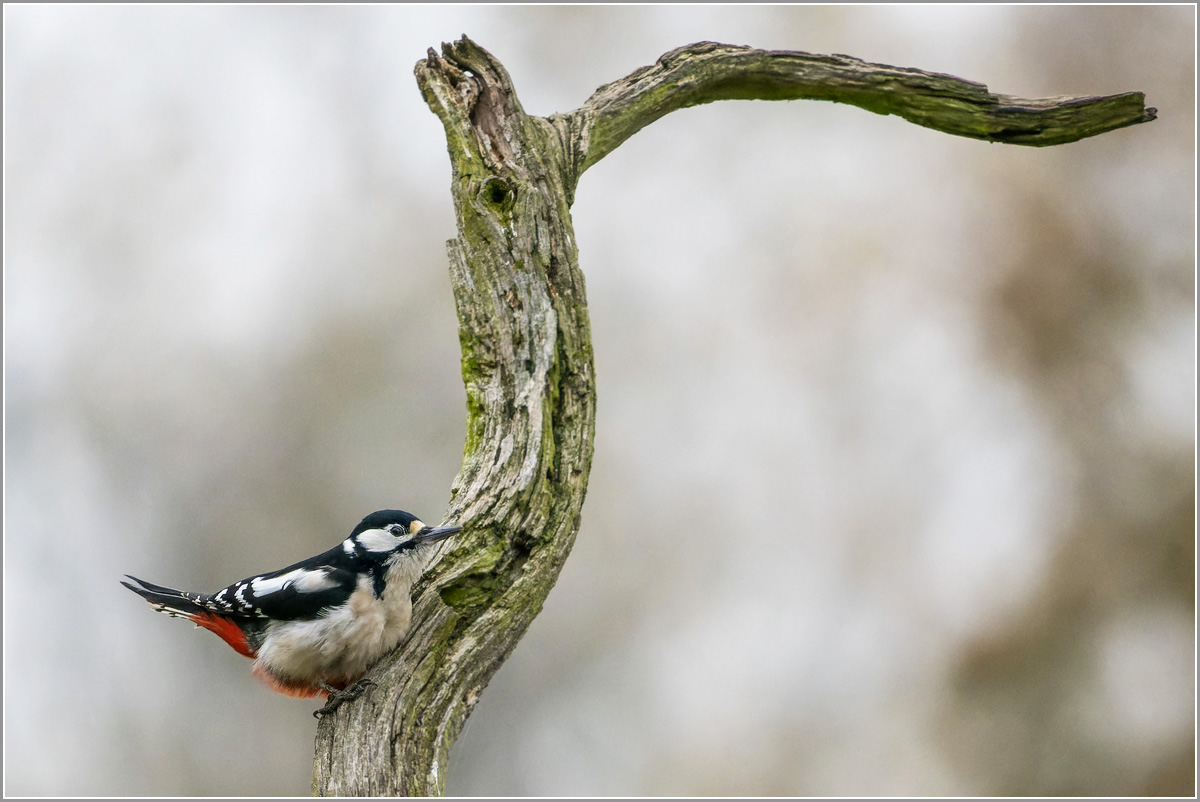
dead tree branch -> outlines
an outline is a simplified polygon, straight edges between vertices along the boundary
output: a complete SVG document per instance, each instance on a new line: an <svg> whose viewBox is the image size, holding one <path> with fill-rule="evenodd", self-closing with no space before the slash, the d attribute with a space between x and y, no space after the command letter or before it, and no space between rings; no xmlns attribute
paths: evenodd
<svg viewBox="0 0 1200 802"><path fill-rule="evenodd" d="M416 64L416 79L429 106L444 124L453 171L452 192L459 234L448 246L462 350L462 371L467 397L467 435L462 468L454 483L448 517L466 527L418 588L412 633L402 647L370 672L378 687L367 697L320 721L312 791L320 795L433 795L444 791L447 755L483 689L538 614L569 553L577 531L592 457L596 400L588 311L569 209L581 174L646 125L676 109L724 99L819 99L848 103L952 134L1014 144L1056 145L1154 119L1140 92L1094 98L1026 100L991 94L985 86L950 76L867 63L852 58L698 43L667 53L655 63L598 90L579 110L546 118L525 115L505 69L495 58L465 37Z"/></svg>

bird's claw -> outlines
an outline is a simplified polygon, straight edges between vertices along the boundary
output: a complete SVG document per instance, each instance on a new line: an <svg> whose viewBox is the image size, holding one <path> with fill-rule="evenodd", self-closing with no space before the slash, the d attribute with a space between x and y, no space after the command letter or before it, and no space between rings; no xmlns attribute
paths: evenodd
<svg viewBox="0 0 1200 802"><path fill-rule="evenodd" d="M325 706L313 712L315 718L320 719L332 713L343 704L360 698L369 687L376 687L377 683L367 679L362 679L344 689L337 689L322 682L321 687L329 694Z"/></svg>

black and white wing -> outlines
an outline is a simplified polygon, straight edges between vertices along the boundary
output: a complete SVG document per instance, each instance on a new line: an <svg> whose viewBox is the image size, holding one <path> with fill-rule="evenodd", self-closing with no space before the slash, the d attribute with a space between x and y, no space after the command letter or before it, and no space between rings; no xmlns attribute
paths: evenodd
<svg viewBox="0 0 1200 802"><path fill-rule="evenodd" d="M205 607L219 614L279 620L315 619L329 609L345 603L357 586L358 574L349 563L340 548L280 570L242 580L199 600Z"/></svg>

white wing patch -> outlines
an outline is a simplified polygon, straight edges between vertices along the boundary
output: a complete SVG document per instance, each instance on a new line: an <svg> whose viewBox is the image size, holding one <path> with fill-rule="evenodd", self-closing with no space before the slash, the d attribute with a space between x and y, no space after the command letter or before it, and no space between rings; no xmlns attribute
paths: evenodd
<svg viewBox="0 0 1200 802"><path fill-rule="evenodd" d="M297 569L274 577L267 578L259 577L251 581L250 586L253 593L259 597L282 590L293 582L301 571L301 569Z"/></svg>
<svg viewBox="0 0 1200 802"><path fill-rule="evenodd" d="M296 569L284 574L268 578L259 577L250 582L250 587L255 596L262 597L282 590L293 585L299 590L305 592L315 592L333 587L336 583L331 580L325 570L316 570Z"/></svg>
<svg viewBox="0 0 1200 802"><path fill-rule="evenodd" d="M294 585L298 589L305 592L317 592L334 587L338 584L331 579L327 570L323 569L318 570L301 571L299 576L295 579Z"/></svg>
<svg viewBox="0 0 1200 802"><path fill-rule="evenodd" d="M379 529L370 529L362 532L357 535L358 543L369 551L376 552L387 552L395 549L399 539L387 531Z"/></svg>

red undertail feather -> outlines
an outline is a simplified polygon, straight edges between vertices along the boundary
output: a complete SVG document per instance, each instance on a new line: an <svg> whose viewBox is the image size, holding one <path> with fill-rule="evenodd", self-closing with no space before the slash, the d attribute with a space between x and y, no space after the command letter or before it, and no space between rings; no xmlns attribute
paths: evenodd
<svg viewBox="0 0 1200 802"><path fill-rule="evenodd" d="M187 617L198 626L206 629L214 633L232 647L235 651L249 658L255 657L255 653L248 643L245 633L229 618L212 613L193 613Z"/></svg>

